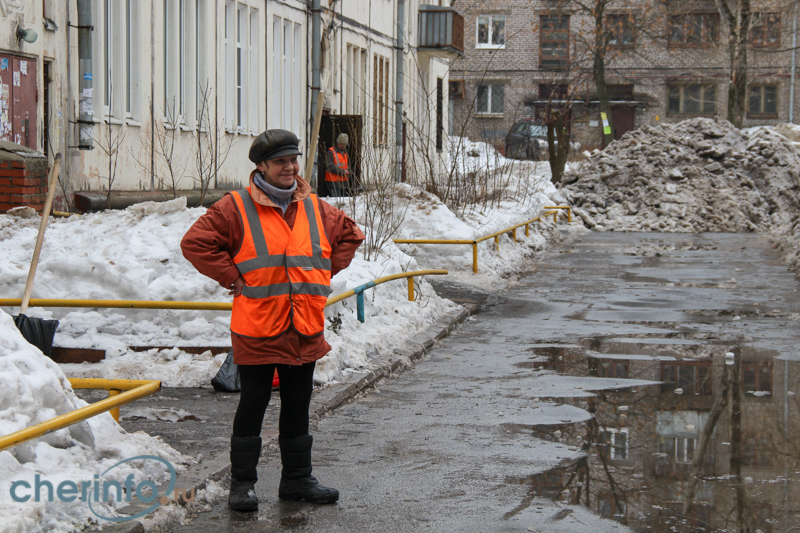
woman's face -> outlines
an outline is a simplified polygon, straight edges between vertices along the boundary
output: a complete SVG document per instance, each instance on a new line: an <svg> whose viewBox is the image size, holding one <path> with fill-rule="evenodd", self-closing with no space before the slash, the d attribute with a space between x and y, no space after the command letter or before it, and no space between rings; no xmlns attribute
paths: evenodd
<svg viewBox="0 0 800 533"><path fill-rule="evenodd" d="M257 167L263 175L266 182L273 186L283 189L289 189L294 183L296 178L299 174L299 163L297 155L289 155L260 162Z"/></svg>

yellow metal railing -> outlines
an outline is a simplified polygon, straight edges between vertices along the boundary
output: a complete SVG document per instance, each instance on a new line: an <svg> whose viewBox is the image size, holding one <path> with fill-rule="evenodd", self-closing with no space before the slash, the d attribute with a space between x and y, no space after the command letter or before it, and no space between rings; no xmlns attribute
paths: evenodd
<svg viewBox="0 0 800 533"><path fill-rule="evenodd" d="M414 301L414 285L413 280L415 276L432 275L448 275L448 270L422 270L413 272L401 273L387 276L375 279L360 286L328 299L326 306L327 307L354 295L357 295L357 318L362 324L365 320L364 313L364 291L370 288L383 283L397 279L407 278L408 282L408 297L409 301Z"/></svg>
<svg viewBox="0 0 800 533"><path fill-rule="evenodd" d="M232 310L232 303L226 302L151 301L147 300L100 300L78 299L31 299L28 307L60 307L83 308L125 308L148 309L198 310L227 311ZM408 287L409 301L414 301L413 277L428 275L448 275L448 270L419 270L382 277L344 293L328 298L326 307L352 296L360 294L363 290L388 281L404 278L408 278ZM17 298L0 298L0 307L15 307L21 305L22 300Z"/></svg>
<svg viewBox="0 0 800 533"><path fill-rule="evenodd" d="M109 390L110 397L103 400L8 435L0 437L0 452L27 441L87 419L107 411L117 411L111 415L118 421L119 417L119 407L156 392L161 389L161 382L148 380L117 380L70 378L70 382L74 388L81 388L104 389Z"/></svg>
<svg viewBox="0 0 800 533"><path fill-rule="evenodd" d="M495 243L499 251L499 236L507 233L511 234L515 244L517 243L516 229L525 225L525 235L529 237L529 225L534 222L541 221L542 216L553 216L554 223L557 223L557 217L560 210L566 210L569 224L572 220L570 206L545 206L546 211L541 215L526 221L485 236L472 240L454 240L432 239L395 239L394 242L398 244L448 244L471 245L473 253L473 272L478 274L478 244L494 237Z"/></svg>

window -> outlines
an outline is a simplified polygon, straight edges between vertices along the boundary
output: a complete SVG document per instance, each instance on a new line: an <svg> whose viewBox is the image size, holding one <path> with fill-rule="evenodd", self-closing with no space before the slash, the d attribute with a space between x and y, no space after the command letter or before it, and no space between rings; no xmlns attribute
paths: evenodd
<svg viewBox="0 0 800 533"><path fill-rule="evenodd" d="M196 120L198 127L202 128L201 119L207 122L208 116L208 110L203 110L207 105L205 100L207 96L207 88L209 84L206 73L206 58L204 37L207 33L205 28L206 24L206 9L205 4L206 0L196 0L195 5L195 33L194 37L195 51L194 55L195 65L194 65L196 76L195 84Z"/></svg>
<svg viewBox="0 0 800 533"><path fill-rule="evenodd" d="M620 378L627 379L629 370L629 360L603 359L599 361L599 377ZM545 133L546 136L546 129L541 126L532 126L530 128L538 134Z"/></svg>
<svg viewBox="0 0 800 533"><path fill-rule="evenodd" d="M505 16L501 15L481 15L477 17L477 29L476 48L491 48L496 49L505 47Z"/></svg>
<svg viewBox="0 0 800 533"><path fill-rule="evenodd" d="M678 463L692 463L694 459L694 455L698 445L698 439L691 437L663 436L658 436L658 453L664 454Z"/></svg>
<svg viewBox="0 0 800 533"><path fill-rule="evenodd" d="M742 386L745 393L749 393L757 397L771 394L772 390L772 363L768 361L763 362L742 362L741 375Z"/></svg>
<svg viewBox="0 0 800 533"><path fill-rule="evenodd" d="M539 99L548 101L549 102L559 100L567 100L569 88L567 84L541 84L539 87Z"/></svg>
<svg viewBox="0 0 800 533"><path fill-rule="evenodd" d="M388 145L389 135L389 117L388 119L389 107L388 95L389 87L389 58L374 53L373 62L373 134L374 138L373 143L377 146L384 146Z"/></svg>
<svg viewBox="0 0 800 533"><path fill-rule="evenodd" d="M465 97L465 87L464 80L450 78L449 82L449 100L463 100Z"/></svg>
<svg viewBox="0 0 800 533"><path fill-rule="evenodd" d="M502 114L504 111L504 84L492 84L488 85L477 85L477 105L476 112L479 114Z"/></svg>
<svg viewBox="0 0 800 533"><path fill-rule="evenodd" d="M608 40L609 47L615 48L630 47L634 47L634 18L632 14L617 14L615 15L610 15L606 17L606 26L608 29L609 42Z"/></svg>
<svg viewBox="0 0 800 533"><path fill-rule="evenodd" d="M114 56L116 45L114 31L115 26L114 21L114 9L115 3L111 0L105 0L104 3L104 29L103 33L104 39L104 70L105 76L104 104L107 110L106 115L112 115L111 103L113 84L113 79L112 66L114 63Z"/></svg>
<svg viewBox="0 0 800 533"><path fill-rule="evenodd" d="M669 22L668 41L670 45L677 46L710 45L718 41L719 37L719 13L695 13L693 14L670 15Z"/></svg>
<svg viewBox="0 0 800 533"><path fill-rule="evenodd" d="M365 101L365 84L367 64L367 50L353 45L348 44L347 48L345 76L345 108L347 114L356 115L362 115L366 114Z"/></svg>
<svg viewBox="0 0 800 533"><path fill-rule="evenodd" d="M225 34L224 38L225 56L225 123L228 131L245 132L258 129L259 113L257 95L252 94L257 85L258 70L253 70L253 65L258 65L258 10L250 8L243 4L229 1L225 6Z"/></svg>
<svg viewBox="0 0 800 533"><path fill-rule="evenodd" d="M136 52L139 47L139 3L134 0L97 0L91 4L93 12L97 14L96 31L92 32L93 57L97 60L93 63L93 77L95 85L95 93L93 114L99 118L122 120L126 117L137 117L139 113L139 59Z"/></svg>
<svg viewBox="0 0 800 533"><path fill-rule="evenodd" d="M767 467L771 466L771 456L770 452L772 448L770 437L766 435L754 436L756 435L744 435L742 442L742 465L746 466Z"/></svg>
<svg viewBox="0 0 800 533"><path fill-rule="evenodd" d="M749 115L777 115L777 85L752 85L749 87L748 112Z"/></svg>
<svg viewBox="0 0 800 533"><path fill-rule="evenodd" d="M750 42L751 45L760 47L775 46L780 46L780 15L777 13L753 13L751 17Z"/></svg>
<svg viewBox="0 0 800 533"><path fill-rule="evenodd" d="M569 63L569 15L542 15L540 18L540 66L543 68L566 68Z"/></svg>
<svg viewBox="0 0 800 533"><path fill-rule="evenodd" d="M181 0L177 2L165 2L164 7L164 111L167 122L174 124L184 123L185 118L186 56L186 36L187 0Z"/></svg>
<svg viewBox="0 0 800 533"><path fill-rule="evenodd" d="M669 85L668 105L667 110L668 114L691 114L695 115L706 114L714 114L716 111L716 85L708 84L689 84L685 85Z"/></svg>
<svg viewBox="0 0 800 533"><path fill-rule="evenodd" d="M626 502L620 499L615 498L613 494L607 493L599 494L597 499L598 503L598 513L603 517L624 523L626 519L627 509Z"/></svg>
<svg viewBox="0 0 800 533"><path fill-rule="evenodd" d="M613 428L604 428L600 432L598 445L610 460L628 460L628 428L615 429Z"/></svg>
<svg viewBox="0 0 800 533"><path fill-rule="evenodd" d="M662 370L661 377L662 383L661 388L661 392L671 392L678 388L682 389L684 395L709 395L712 393L711 370L711 361L698 362L690 361L662 363Z"/></svg>

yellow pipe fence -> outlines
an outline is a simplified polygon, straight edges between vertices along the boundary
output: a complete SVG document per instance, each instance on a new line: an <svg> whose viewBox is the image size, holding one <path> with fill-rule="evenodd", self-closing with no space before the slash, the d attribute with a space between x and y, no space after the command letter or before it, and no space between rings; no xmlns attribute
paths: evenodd
<svg viewBox="0 0 800 533"><path fill-rule="evenodd" d="M496 245L499 251L499 236L507 233L511 234L515 244L517 243L516 229L525 225L525 235L529 237L529 225L534 222L541 221L541 217L553 216L554 223L557 223L557 219L558 213L562 210L566 210L567 214L568 224L572 221L570 206L545 206L542 215L496 232L473 240L420 239L395 239L394 242L398 244L448 244L471 245L473 253L473 272L478 274L478 244L493 237Z"/></svg>
<svg viewBox="0 0 800 533"><path fill-rule="evenodd" d="M103 400L8 435L0 437L0 451L10 448L32 439L40 437L46 434L82 421L108 411L117 411L111 415L118 421L119 417L119 407L156 392L161 389L161 382L149 380L117 380L70 378L70 382L74 388L107 389L110 394L109 398Z"/></svg>

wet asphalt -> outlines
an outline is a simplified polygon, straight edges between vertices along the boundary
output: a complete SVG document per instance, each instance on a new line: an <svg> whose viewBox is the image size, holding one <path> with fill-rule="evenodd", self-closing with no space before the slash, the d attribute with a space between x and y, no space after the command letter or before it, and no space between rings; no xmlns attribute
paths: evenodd
<svg viewBox="0 0 800 533"><path fill-rule="evenodd" d="M753 234L640 234L590 233L553 247L530 263L531 273L502 294L441 283L440 292L482 307L480 312L462 324L409 369L385 380L314 423L314 475L342 492L338 504L322 506L277 499L280 464L275 442L278 401L272 402L267 414L257 490L261 503L258 513L234 513L221 500L207 512L192 513L183 526L170 526L169 531L312 531L316 532L361 531L721 531L747 527L789 532L800 529L800 437L794 439L800 410L794 394L799 389L800 285L766 237ZM158 434L182 451L202 458L183 481L190 484L224 467L229 429L237 398L200 389L166 389L150 400L152 406L167 405L190 412L194 418L175 423L123 419L123 427ZM723 411L702 462L702 476L694 506L685 514L682 504L701 432L718 395L726 353L733 350L742 361L743 416L739 422ZM738 424L742 446L731 447L731 428Z"/></svg>

